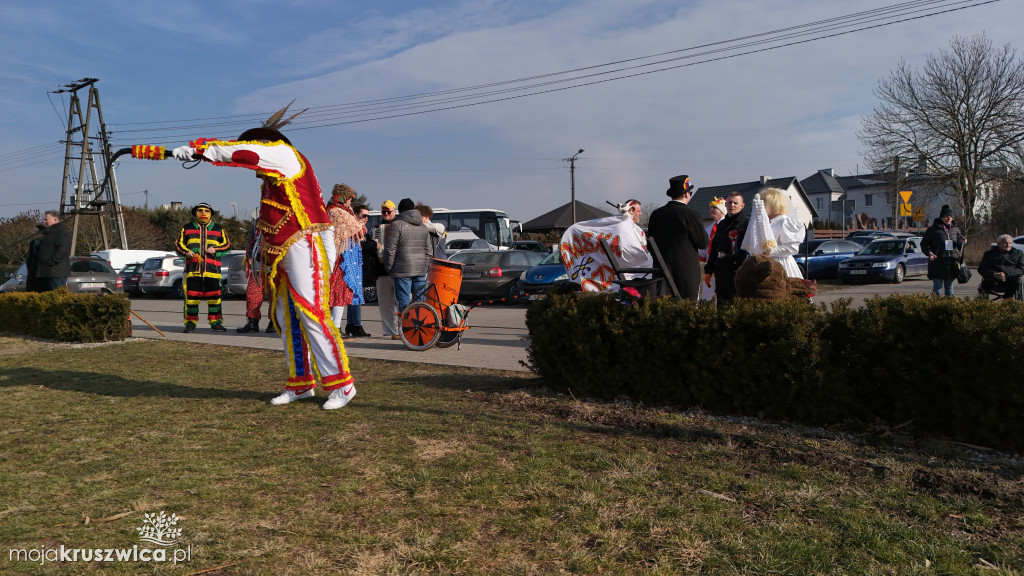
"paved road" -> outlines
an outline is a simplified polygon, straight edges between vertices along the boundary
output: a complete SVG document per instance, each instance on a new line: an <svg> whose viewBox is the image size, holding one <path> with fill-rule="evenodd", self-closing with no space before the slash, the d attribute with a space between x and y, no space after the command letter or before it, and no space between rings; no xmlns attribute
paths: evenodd
<svg viewBox="0 0 1024 576"><path fill-rule="evenodd" d="M463 336L461 347L437 348L417 352L406 349L401 342L383 338L378 308L374 305L363 306L363 325L372 338L346 339L346 348L350 356L358 357L487 368L515 371L526 371L528 336L525 324L525 304L478 306L469 313L470 328ZM132 299L133 310L158 328L168 339L282 350L281 339L275 334L237 334L234 330L245 323L243 300L225 300L223 308L227 333L215 333L202 323L195 333L187 334L182 333L182 302L171 298L159 299L146 297ZM873 284L844 286L822 292L814 298L816 303L829 303L844 297L853 298L852 306L858 306L875 295L927 293L931 290L931 282L923 278L912 278L899 285L887 284ZM133 316L134 336L145 338L163 337ZM969 284L954 286L958 297L968 297L976 294L979 278L976 274ZM205 314L205 304L199 310ZM267 326L264 319L260 326Z"/></svg>

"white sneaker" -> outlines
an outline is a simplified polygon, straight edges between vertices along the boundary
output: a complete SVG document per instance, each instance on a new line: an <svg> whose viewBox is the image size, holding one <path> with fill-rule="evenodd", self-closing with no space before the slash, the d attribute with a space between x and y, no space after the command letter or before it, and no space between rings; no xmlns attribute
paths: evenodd
<svg viewBox="0 0 1024 576"><path fill-rule="evenodd" d="M356 390L353 383L349 385L333 390L327 400L322 407L325 410L331 410L343 407L356 395Z"/></svg>
<svg viewBox="0 0 1024 576"><path fill-rule="evenodd" d="M297 395L292 389L288 389L281 394L270 401L270 405L284 405L301 399L314 398L314 389L310 389L303 393Z"/></svg>

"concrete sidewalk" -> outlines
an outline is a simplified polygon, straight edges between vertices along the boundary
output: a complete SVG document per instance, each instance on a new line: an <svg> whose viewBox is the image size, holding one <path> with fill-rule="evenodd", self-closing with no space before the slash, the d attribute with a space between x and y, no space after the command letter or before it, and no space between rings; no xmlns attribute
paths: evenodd
<svg viewBox="0 0 1024 576"><path fill-rule="evenodd" d="M459 345L444 349L436 347L423 351L409 351L400 341L383 338L379 312L376 305L362 306L363 328L373 336L369 338L347 338L344 342L348 355L354 357L516 371L529 371L526 365L529 339L525 324L525 304L474 307L469 316L470 329L465 332ZM213 332L202 320L194 333L183 333L182 301L173 299L135 298L132 302L132 309L162 332L162 336L137 318L132 316L133 337L176 340L220 345L249 347L283 351L282 341L276 333L237 334L234 329L245 324L245 303L241 300L228 300L223 303L224 324L228 333ZM200 308L200 319L205 313L205 303ZM267 321L265 317L260 323L261 329L266 327ZM267 304L263 305L263 314L267 309Z"/></svg>

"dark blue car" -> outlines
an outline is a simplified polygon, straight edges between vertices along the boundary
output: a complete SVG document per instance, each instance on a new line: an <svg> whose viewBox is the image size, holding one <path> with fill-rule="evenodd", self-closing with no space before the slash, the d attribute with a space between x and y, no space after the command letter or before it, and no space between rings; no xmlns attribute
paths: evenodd
<svg viewBox="0 0 1024 576"><path fill-rule="evenodd" d="M909 238L885 238L874 240L866 246L856 255L840 263L839 269L841 282L861 281L866 282L881 280L900 284L907 276L927 275L928 257L920 250L921 237L911 237Z"/></svg>
<svg viewBox="0 0 1024 576"><path fill-rule="evenodd" d="M536 295L541 294L559 282L568 282L566 270L560 259L560 252L549 253L539 264L523 272L519 278L518 287L521 295L530 295L532 300Z"/></svg>
<svg viewBox="0 0 1024 576"><path fill-rule="evenodd" d="M810 279L839 278L839 263L860 251L863 246L850 240L834 239L817 239L806 241L800 245L799 252L793 257L805 278Z"/></svg>

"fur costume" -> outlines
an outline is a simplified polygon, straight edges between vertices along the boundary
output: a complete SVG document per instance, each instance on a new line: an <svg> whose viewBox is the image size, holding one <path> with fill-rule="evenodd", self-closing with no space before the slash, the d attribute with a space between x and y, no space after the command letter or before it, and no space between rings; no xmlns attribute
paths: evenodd
<svg viewBox="0 0 1024 576"><path fill-rule="evenodd" d="M817 282L787 277L785 270L779 262L769 256L763 254L749 255L737 270L735 278L736 295L739 297L774 300L797 299L806 299L814 295L817 288Z"/></svg>

